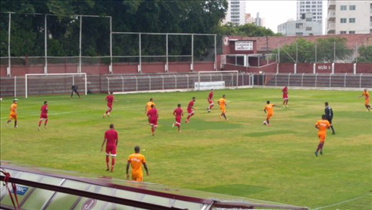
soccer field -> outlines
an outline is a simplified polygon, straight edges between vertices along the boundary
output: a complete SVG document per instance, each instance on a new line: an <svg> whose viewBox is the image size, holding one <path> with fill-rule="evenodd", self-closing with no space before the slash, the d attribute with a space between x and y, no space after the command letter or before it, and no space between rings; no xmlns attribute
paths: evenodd
<svg viewBox="0 0 372 210"><path fill-rule="evenodd" d="M19 129L5 126L12 98L6 98L1 101L1 160L8 160L17 164L21 164L80 172L97 176L109 176L125 180L125 168L128 155L132 153L135 145L139 145L147 160L150 176L144 176L145 181L176 187L231 195L322 209L371 209L372 203L372 112L367 112L364 106L364 100L357 98L362 92L343 91L289 90L289 108L282 108L281 90L277 89L241 89L237 90L216 90L214 96L215 103L225 93L228 102L227 113L228 121L219 119L220 112L216 104L211 113L206 112L208 91L201 92L116 95L111 118L102 119L102 115L106 109L105 94L96 94L70 99L68 95L58 96L32 96L28 99L19 98L18 105ZM337 135L331 135L331 130L327 132L323 155L315 157L314 152L318 144L317 130L313 126L324 112L324 104L328 100L335 114L333 121ZM105 153L100 151L104 133L111 122L119 133L119 142L114 173L106 172ZM196 97L196 115L192 117L189 124L185 124L186 114L182 120L182 132L178 133L176 128L171 128L174 118L172 113L178 103L182 104L184 113L192 96ZM153 138L144 110L146 102L153 97L159 112L158 128ZM46 99L49 106L49 118L48 129L37 130L41 106ZM267 99L276 105L270 127L262 125L266 115L263 111Z"/></svg>

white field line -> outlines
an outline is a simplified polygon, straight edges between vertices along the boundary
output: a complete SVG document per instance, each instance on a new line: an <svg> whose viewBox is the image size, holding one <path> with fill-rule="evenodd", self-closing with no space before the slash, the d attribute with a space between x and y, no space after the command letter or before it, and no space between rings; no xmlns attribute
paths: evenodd
<svg viewBox="0 0 372 210"><path fill-rule="evenodd" d="M362 196L351 199L346 200L333 204L325 206L319 207L318 207L311 210L317 210L324 209L330 207L337 206L341 204L347 203L353 201L361 199L372 195L372 194L368 194L363 196Z"/></svg>

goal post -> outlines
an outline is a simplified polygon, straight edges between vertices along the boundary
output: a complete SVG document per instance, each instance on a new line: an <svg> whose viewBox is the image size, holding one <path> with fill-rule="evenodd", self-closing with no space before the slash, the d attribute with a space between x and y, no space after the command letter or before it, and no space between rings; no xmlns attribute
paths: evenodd
<svg viewBox="0 0 372 210"><path fill-rule="evenodd" d="M84 94L87 95L87 73L50 73L48 74L25 74L25 98L34 93L41 94L65 94L71 91L71 85L77 85L84 88Z"/></svg>
<svg viewBox="0 0 372 210"><path fill-rule="evenodd" d="M198 74L197 78L198 78L197 82L195 82L195 90L199 90L218 89L223 89L230 88L237 89L239 85L239 71L235 70L230 70L232 71L199 71Z"/></svg>

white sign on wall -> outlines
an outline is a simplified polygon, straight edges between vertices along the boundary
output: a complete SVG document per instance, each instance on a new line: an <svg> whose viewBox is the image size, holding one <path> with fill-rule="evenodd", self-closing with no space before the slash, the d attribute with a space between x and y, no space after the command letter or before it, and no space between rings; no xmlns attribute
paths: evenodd
<svg viewBox="0 0 372 210"><path fill-rule="evenodd" d="M253 49L253 41L236 41L235 44L235 50L238 51L252 51Z"/></svg>

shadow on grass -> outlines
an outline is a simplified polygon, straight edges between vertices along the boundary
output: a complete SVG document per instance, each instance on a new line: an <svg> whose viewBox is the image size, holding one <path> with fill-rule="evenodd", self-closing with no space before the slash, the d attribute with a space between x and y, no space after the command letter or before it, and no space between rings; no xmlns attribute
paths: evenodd
<svg viewBox="0 0 372 210"><path fill-rule="evenodd" d="M216 193L232 195L234 196L247 197L247 195L253 194L267 190L268 190L268 188L256 186L240 184L232 184L230 185L221 185L204 188L200 188L196 190L198 190Z"/></svg>

